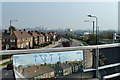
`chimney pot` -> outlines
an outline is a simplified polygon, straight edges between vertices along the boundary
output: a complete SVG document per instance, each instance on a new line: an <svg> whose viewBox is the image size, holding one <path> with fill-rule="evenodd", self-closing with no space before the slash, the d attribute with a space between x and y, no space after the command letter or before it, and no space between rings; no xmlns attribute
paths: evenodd
<svg viewBox="0 0 120 80"><path fill-rule="evenodd" d="M5 30L5 33L7 33L7 30Z"/></svg>

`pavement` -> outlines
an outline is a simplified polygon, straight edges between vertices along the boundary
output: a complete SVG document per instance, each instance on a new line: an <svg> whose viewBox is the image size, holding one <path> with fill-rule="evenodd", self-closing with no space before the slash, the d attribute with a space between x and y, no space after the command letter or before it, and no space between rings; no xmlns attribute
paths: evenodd
<svg viewBox="0 0 120 80"><path fill-rule="evenodd" d="M43 48L55 48L53 47L60 45L58 44L62 44L57 42L54 44L52 44L46 47Z"/></svg>
<svg viewBox="0 0 120 80"><path fill-rule="evenodd" d="M4 69L0 70L1 73L2 71L2 75L0 76L3 80L5 79L8 80L6 79L10 79L14 80L14 76L12 68L11 70L6 69L8 68L2 68Z"/></svg>
<svg viewBox="0 0 120 80"><path fill-rule="evenodd" d="M9 57L8 59L6 59L0 60L0 64L4 63L8 61L10 61ZM11 60L12 60L12 59L11 58Z"/></svg>

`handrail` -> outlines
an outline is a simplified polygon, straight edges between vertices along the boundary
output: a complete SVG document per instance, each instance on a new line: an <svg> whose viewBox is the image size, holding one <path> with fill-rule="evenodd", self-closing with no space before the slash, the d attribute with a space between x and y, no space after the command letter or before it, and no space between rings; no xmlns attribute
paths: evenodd
<svg viewBox="0 0 120 80"><path fill-rule="evenodd" d="M43 53L56 52L69 51L81 50L85 50L96 49L105 48L116 47L120 46L120 43L116 43L114 44L110 44L98 45L84 46L71 47L67 47L53 48L49 48L35 49L31 49L17 50L4 50L0 51L0 55L9 55L13 54L26 53Z"/></svg>
<svg viewBox="0 0 120 80"><path fill-rule="evenodd" d="M114 74L108 75L103 77L103 80L109 79L120 76L120 73L116 73Z"/></svg>
<svg viewBox="0 0 120 80"><path fill-rule="evenodd" d="M98 66L98 70L104 69L112 67L120 66L120 63L116 63L114 64L107 65L99 67ZM83 72L95 71L97 69L90 68L92 69L84 69Z"/></svg>

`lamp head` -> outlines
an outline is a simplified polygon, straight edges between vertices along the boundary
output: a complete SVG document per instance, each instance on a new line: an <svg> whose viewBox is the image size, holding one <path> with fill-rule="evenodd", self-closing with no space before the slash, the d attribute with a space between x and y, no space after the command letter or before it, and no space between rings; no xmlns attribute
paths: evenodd
<svg viewBox="0 0 120 80"><path fill-rule="evenodd" d="M93 17L90 15L88 15L88 17Z"/></svg>
<svg viewBox="0 0 120 80"><path fill-rule="evenodd" d="M85 20L84 22L91 22L89 20Z"/></svg>

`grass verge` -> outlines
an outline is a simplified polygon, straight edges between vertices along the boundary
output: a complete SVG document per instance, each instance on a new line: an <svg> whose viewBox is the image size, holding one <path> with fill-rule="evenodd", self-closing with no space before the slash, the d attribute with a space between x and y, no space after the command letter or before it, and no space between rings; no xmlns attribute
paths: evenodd
<svg viewBox="0 0 120 80"><path fill-rule="evenodd" d="M8 61L4 63L0 64L0 66L3 66L8 64L14 61L12 60L10 61Z"/></svg>

